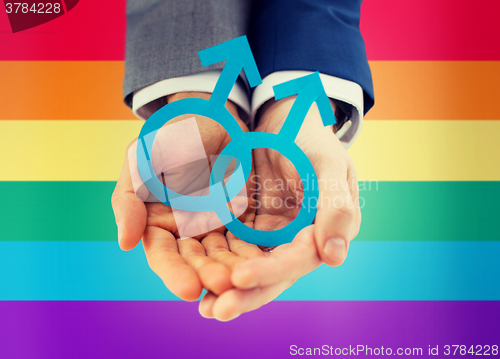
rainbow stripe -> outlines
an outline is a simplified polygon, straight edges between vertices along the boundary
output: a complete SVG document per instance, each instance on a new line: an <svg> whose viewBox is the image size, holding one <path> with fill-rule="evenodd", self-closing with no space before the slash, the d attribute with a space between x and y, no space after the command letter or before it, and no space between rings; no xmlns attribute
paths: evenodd
<svg viewBox="0 0 500 359"><path fill-rule="evenodd" d="M394 181L500 181L500 168L497 164L500 157L500 147L496 144L500 135L500 121L379 121L366 121L358 140L349 151L354 161L359 178L363 180ZM0 121L0 151L10 155L0 158L0 181L116 181L120 172L124 156L124 148L138 135L143 121L42 121Z"/></svg>
<svg viewBox="0 0 500 359"><path fill-rule="evenodd" d="M4 154L0 159L0 358L157 357L189 358L213 354L220 358L289 357L290 345L305 347L367 345L371 347L422 348L425 356L429 346L443 345L497 345L500 332L500 261L500 207L500 119L498 105L500 74L500 34L500 1L432 0L366 0L362 8L362 29L375 82L376 104L366 118L361 136L349 151L357 167L364 202L362 227L345 264L337 269L323 266L300 280L273 303L226 324L200 318L194 304L179 302L149 269L141 247L125 253L118 250L110 197L122 164L125 146L137 135L142 124L122 102L121 87L125 38L125 1L84 0L69 14L39 27L12 35L6 16L0 16L0 150Z"/></svg>
<svg viewBox="0 0 500 359"><path fill-rule="evenodd" d="M376 105L368 114L367 119L384 120L497 120L498 113L494 105L497 100L497 87L500 80L500 63L495 61L370 61L375 87L377 92ZM123 61L2 61L0 65L2 76L2 87L0 87L0 96L6 100L0 113L0 120L66 120L70 119L87 120L115 120L136 119L129 109L123 104L121 88L124 66ZM29 99L30 106L25 105Z"/></svg>
<svg viewBox="0 0 500 359"><path fill-rule="evenodd" d="M500 241L500 226L498 226L498 204L500 200L500 181L461 181L455 182L421 181L415 182L405 181L361 182L365 189L360 192L363 220L361 229L356 241L381 241L398 242L418 241L493 242ZM8 219L0 228L0 242L40 241L52 241L115 242L117 234L110 198L116 182L78 181L33 181L27 182L16 181L12 182L0 182L0 203L10 204L0 206L0 218ZM31 225L25 225L28 218Z"/></svg>
<svg viewBox="0 0 500 359"><path fill-rule="evenodd" d="M352 243L348 259L340 268L331 268L324 265L299 280L277 299L287 301L380 301L423 300L427 301L458 300L500 301L500 288L497 277L490 273L500 273L498 257L500 242L443 241L362 241ZM120 301L165 300L174 301L179 300L166 289L163 283L149 268L141 246L130 252L120 252L116 243L92 241L75 241L67 240L51 241L49 236L43 241L0 241L0 258L2 265L10 270L9 276L2 280L1 300L44 301L94 301L109 300ZM53 230L53 237L58 236L57 230Z"/></svg>
<svg viewBox="0 0 500 359"><path fill-rule="evenodd" d="M477 350L477 344L498 343L498 333L491 330L498 327L500 308L496 302L298 302L275 302L229 323L223 323L203 319L198 315L195 304L178 302L6 302L0 308L0 316L9 330L4 332L2 338L2 351L7 358L80 358L84 359L100 357L125 358L196 358L201 357L254 359L259 358L289 358L290 346L320 348L324 345L340 348L361 345L371 348L391 348L394 356L398 348L422 348L425 358L429 347L438 347L443 358L444 346L461 343Z"/></svg>
<svg viewBox="0 0 500 359"><path fill-rule="evenodd" d="M368 56L370 60L419 61L441 61L445 60L458 61L498 61L500 57L500 49L496 45L500 28L497 18L500 8L500 3L495 0L480 0L472 6L469 0L422 0L399 1L395 0L373 0L362 3L361 29L366 43ZM13 37L6 16L0 17L0 38L3 45L0 51L0 60L96 61L123 60L125 39L125 2L117 0L102 1L98 0L86 0L79 3L77 11L72 11L54 22L22 32Z"/></svg>

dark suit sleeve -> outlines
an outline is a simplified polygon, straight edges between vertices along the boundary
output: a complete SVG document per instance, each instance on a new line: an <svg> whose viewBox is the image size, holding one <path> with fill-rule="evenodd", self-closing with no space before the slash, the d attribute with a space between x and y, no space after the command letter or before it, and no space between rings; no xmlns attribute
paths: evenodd
<svg viewBox="0 0 500 359"><path fill-rule="evenodd" d="M255 0L253 4L249 35L249 40L258 66L263 78L272 72L290 70L297 70L318 71L322 73L352 81L359 84L362 88L364 93L364 114L374 105L374 94L371 74L367 59L364 42L359 28L361 0Z"/></svg>
<svg viewBox="0 0 500 359"><path fill-rule="evenodd" d="M195 74L208 70L221 69L225 64L221 63L206 67L202 67L198 55L198 51L242 35L247 32L249 13L249 0L127 0L127 22L126 65L123 89L123 95L127 104L131 106L132 95L135 91L165 79Z"/></svg>

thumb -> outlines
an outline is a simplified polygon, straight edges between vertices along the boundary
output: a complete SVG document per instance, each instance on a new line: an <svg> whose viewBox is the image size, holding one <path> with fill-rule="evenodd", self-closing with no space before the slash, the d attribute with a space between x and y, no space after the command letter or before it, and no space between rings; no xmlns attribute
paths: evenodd
<svg viewBox="0 0 500 359"><path fill-rule="evenodd" d="M351 189L352 185L357 187L357 181L355 173L348 179L349 165L345 162L339 164L337 160L337 164L331 164L325 171L319 171L318 176L319 193L318 206L315 222L315 239L318 252L323 262L330 266L340 266L345 260L350 242L358 232L360 223L360 213L359 208L355 206L355 200L352 195L357 196L357 189L353 192Z"/></svg>
<svg viewBox="0 0 500 359"><path fill-rule="evenodd" d="M119 245L122 250L131 250L138 244L142 237L146 226L147 213L145 203L136 196L133 185L128 156L125 156L123 168L112 196L112 205L118 230L118 239ZM136 140L130 147L135 149Z"/></svg>

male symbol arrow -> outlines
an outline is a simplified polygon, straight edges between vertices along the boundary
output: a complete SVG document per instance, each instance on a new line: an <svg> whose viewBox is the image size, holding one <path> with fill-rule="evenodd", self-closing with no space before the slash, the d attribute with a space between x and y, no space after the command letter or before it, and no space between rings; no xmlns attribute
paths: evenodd
<svg viewBox="0 0 500 359"><path fill-rule="evenodd" d="M242 69L244 70L248 81L251 87L255 87L262 83L262 80L253 56L246 36L242 36L207 49L202 50L198 52L202 65L205 67L219 62L226 61L225 65L209 100L215 104L224 106L233 87Z"/></svg>
<svg viewBox="0 0 500 359"><path fill-rule="evenodd" d="M325 92L318 72L310 74L275 86L273 88L276 101L291 96L298 95L279 133L280 137L286 140L295 139L310 108L315 101L317 105L324 125L325 126L333 125L337 122L329 99Z"/></svg>

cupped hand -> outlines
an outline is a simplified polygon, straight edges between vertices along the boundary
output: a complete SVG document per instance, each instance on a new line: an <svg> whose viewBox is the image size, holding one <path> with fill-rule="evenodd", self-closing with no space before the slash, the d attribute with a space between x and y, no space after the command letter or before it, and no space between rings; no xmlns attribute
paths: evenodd
<svg viewBox="0 0 500 359"><path fill-rule="evenodd" d="M313 206L317 206L317 212L314 224L302 230L291 243L279 246L266 255L244 261L234 267L231 276L231 282L235 287L219 295L215 293L207 293L200 304L200 313L206 317L211 317L221 320L230 320L246 312L256 309L274 299L300 277L312 271L322 263L332 266L341 265L345 260L350 242L358 233L361 220L359 207L357 179L355 168L349 156L335 135L332 127L324 127L317 107L313 105L307 115L295 142L305 153L313 165L318 180L319 198L312 202L302 203L303 188L298 174L290 161L275 151L267 149L258 149L254 151L257 191L257 211L253 226L261 230L272 230L281 228L293 220L302 206L306 206L306 210ZM265 104L257 131L278 133L293 103L293 97ZM228 233L228 243L235 239Z"/></svg>
<svg viewBox="0 0 500 359"><path fill-rule="evenodd" d="M196 213L177 211L155 200L141 181L137 168L135 153L137 141L133 141L127 150L122 171L112 197L112 204L118 229L119 244L121 249L129 250L135 247L142 238L145 252L150 267L163 281L169 290L182 299L190 301L198 299L204 287L214 294L220 294L232 287L229 270L246 258L262 255L261 251L255 246L244 243L235 243L230 250L225 235L225 229L215 215L206 212ZM165 134L177 139L168 156L161 156L162 144L168 146L170 141L160 141L160 147L153 147L153 157L159 155L153 165L158 176L169 188L186 195L206 195L211 163L230 140L228 134L217 122L201 116L196 116L196 126L203 143L201 151L207 156L204 160L199 157L193 158L193 146L198 148L198 156L200 145L194 137L182 132L183 127L177 127L177 131L169 130L169 126L193 117L188 114L167 122ZM245 192L244 203L237 215L243 221L253 221L254 213ZM168 102L190 97L209 98L210 94L198 93L183 93L169 96ZM226 106L236 119L244 131L249 131L239 118L236 106L228 101ZM231 201L233 213L241 198Z"/></svg>

